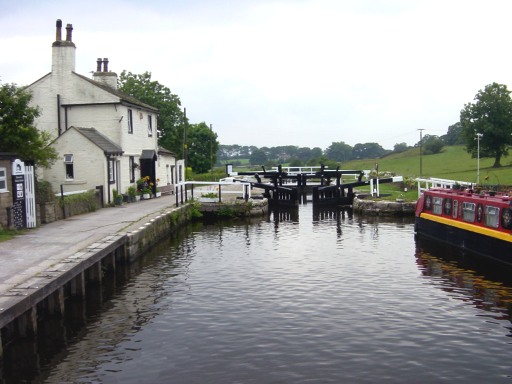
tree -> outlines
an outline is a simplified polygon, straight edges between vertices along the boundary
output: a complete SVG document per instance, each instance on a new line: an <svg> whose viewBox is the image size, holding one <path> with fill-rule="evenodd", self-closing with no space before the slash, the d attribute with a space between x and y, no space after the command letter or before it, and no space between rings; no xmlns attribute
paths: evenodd
<svg viewBox="0 0 512 384"><path fill-rule="evenodd" d="M133 97L159 110L158 123L159 137L158 141L159 145L180 155L184 156L183 148L185 116L181 108L181 102L178 96L171 93L170 89L156 81L152 81L150 71L139 75L123 70L118 80L118 89L124 93Z"/></svg>
<svg viewBox="0 0 512 384"><path fill-rule="evenodd" d="M440 153L444 145L443 141L436 135L426 135L423 137L423 141L422 146L424 151L423 153L427 155L432 154Z"/></svg>
<svg viewBox="0 0 512 384"><path fill-rule="evenodd" d="M512 142L512 99L506 85L493 83L486 86L484 90L479 90L475 97L475 102L466 104L460 113L460 122L463 136L467 152L472 154L472 157L476 157L478 144L480 148L479 153L480 157L487 157L494 158L494 162L493 167L501 167L501 158L508 155L508 147ZM479 143L476 137L478 132L483 135Z"/></svg>
<svg viewBox="0 0 512 384"><path fill-rule="evenodd" d="M204 121L198 124L191 124L188 128L187 139L188 149L188 165L197 173L206 173L212 168L216 161L216 156L219 144L217 140L217 134L210 129Z"/></svg>
<svg viewBox="0 0 512 384"><path fill-rule="evenodd" d="M327 159L339 162L343 161L347 161L352 159L352 154L353 148L349 145L343 142L334 142L325 150L325 155Z"/></svg>
<svg viewBox="0 0 512 384"><path fill-rule="evenodd" d="M441 136L441 139L445 144L450 146L455 145L459 145L464 144L464 139L462 135L462 129L461 124L462 123L458 122L448 127L448 130L446 135Z"/></svg>
<svg viewBox="0 0 512 384"><path fill-rule="evenodd" d="M359 143L354 146L353 151L353 158L358 159L371 159L380 157L389 152L377 143Z"/></svg>
<svg viewBox="0 0 512 384"><path fill-rule="evenodd" d="M404 142L400 143L396 143L394 146L393 152L399 153L402 152L406 151L409 148L408 145Z"/></svg>
<svg viewBox="0 0 512 384"><path fill-rule="evenodd" d="M268 160L266 152L262 149L255 149L251 154L249 160L251 165L264 165L266 164Z"/></svg>
<svg viewBox="0 0 512 384"><path fill-rule="evenodd" d="M49 146L51 139L50 135L46 132L38 131L34 124L34 120L39 116L39 111L37 107L30 107L29 105L32 95L14 84L5 84L0 87L0 152L11 152L16 153L22 160L33 160L37 164L43 167L48 167L56 161L59 155L56 150Z"/></svg>

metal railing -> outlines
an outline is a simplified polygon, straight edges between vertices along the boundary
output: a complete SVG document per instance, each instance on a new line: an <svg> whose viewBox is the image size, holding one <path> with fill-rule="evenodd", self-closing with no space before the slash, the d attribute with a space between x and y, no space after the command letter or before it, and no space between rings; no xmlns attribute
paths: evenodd
<svg viewBox="0 0 512 384"><path fill-rule="evenodd" d="M214 202L222 202L223 195L238 195L246 201L248 201L251 197L251 184L247 182L207 182L189 181L187 182L182 182L175 185L176 205L184 204L190 199L196 199L201 202L201 200L205 201L206 198L201 197L210 194L215 194L216 196L208 199L216 200Z"/></svg>
<svg viewBox="0 0 512 384"><path fill-rule="evenodd" d="M473 183L469 182L453 180L437 178L427 178L429 179L422 178L418 178L414 180L418 182L418 199L423 192L429 189L434 188L448 188L453 189L454 185L458 185L466 187L472 187Z"/></svg>

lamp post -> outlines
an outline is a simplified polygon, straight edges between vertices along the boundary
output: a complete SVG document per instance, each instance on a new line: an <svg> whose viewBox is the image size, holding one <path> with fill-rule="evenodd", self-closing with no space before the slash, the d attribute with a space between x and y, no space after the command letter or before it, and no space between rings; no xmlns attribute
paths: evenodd
<svg viewBox="0 0 512 384"><path fill-rule="evenodd" d="M420 132L420 180L422 177L422 131L425 129L418 129Z"/></svg>
<svg viewBox="0 0 512 384"><path fill-rule="evenodd" d="M477 143L477 185L481 184L480 183L480 163L479 158L480 144L480 140L483 135L482 133L476 133Z"/></svg>

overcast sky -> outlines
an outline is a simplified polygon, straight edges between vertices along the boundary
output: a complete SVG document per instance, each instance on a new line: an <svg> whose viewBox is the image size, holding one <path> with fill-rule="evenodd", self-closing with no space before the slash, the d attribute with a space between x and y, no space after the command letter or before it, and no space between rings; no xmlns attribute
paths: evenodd
<svg viewBox="0 0 512 384"><path fill-rule="evenodd" d="M0 82L28 85L51 70L51 45L55 39L55 21L73 24L73 41L76 46L76 72L89 77L96 68L96 58L109 58L109 69L120 74L123 69L139 74L149 70L153 79L168 87L179 96L191 123L205 122L212 125L222 144L266 146L291 145L326 148L333 142L343 141L349 145L375 141L388 150L401 141L413 146L419 139L420 129L424 129L423 134L442 135L456 122L465 103L471 102L478 91L494 81L511 87L512 71L511 26L512 0L160 0L110 0L96 1L0 0Z"/></svg>

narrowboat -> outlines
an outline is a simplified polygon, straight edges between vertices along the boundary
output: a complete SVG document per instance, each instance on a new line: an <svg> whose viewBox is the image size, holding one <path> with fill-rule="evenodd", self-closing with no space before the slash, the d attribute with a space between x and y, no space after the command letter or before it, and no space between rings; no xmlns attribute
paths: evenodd
<svg viewBox="0 0 512 384"><path fill-rule="evenodd" d="M415 213L415 235L443 242L471 253L483 256L512 265L512 197L505 194L490 192L482 192L476 193L471 189L434 188L424 191L417 201Z"/></svg>

